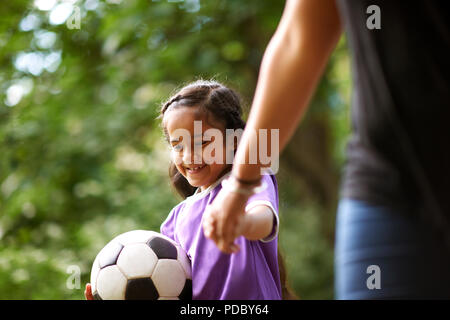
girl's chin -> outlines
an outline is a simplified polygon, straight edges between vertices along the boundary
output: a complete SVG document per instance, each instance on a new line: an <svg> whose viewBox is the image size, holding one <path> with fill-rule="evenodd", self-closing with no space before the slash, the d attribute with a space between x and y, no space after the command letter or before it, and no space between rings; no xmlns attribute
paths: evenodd
<svg viewBox="0 0 450 320"><path fill-rule="evenodd" d="M200 186L204 185L203 181L201 181L198 179L187 178L187 179L191 186L196 187L202 187Z"/></svg>
<svg viewBox="0 0 450 320"><path fill-rule="evenodd" d="M202 192L208 184L208 186L211 184L204 180L203 178L201 181L200 179L192 178L188 176L186 178L191 186L198 188L202 188L201 189Z"/></svg>

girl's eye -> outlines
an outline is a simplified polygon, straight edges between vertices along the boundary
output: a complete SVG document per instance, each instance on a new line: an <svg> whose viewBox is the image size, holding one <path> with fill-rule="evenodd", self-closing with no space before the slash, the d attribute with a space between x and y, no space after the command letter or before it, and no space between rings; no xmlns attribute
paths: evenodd
<svg viewBox="0 0 450 320"><path fill-rule="evenodd" d="M211 141L205 140L201 141L199 141L194 144L198 145L204 145L210 142Z"/></svg>
<svg viewBox="0 0 450 320"><path fill-rule="evenodd" d="M182 150L183 148L181 144L179 144L172 146L172 149L177 152L183 151Z"/></svg>

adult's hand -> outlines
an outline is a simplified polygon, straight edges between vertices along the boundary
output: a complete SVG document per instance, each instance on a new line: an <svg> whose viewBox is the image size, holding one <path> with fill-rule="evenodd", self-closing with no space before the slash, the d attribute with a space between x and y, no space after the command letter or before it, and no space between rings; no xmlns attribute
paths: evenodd
<svg viewBox="0 0 450 320"><path fill-rule="evenodd" d="M203 228L205 236L214 241L219 249L224 252L229 254L238 252L240 248L234 241L237 237L241 235L244 227L244 222L245 206L249 197L239 193L231 192L225 189L221 189L211 205L206 208L203 218Z"/></svg>

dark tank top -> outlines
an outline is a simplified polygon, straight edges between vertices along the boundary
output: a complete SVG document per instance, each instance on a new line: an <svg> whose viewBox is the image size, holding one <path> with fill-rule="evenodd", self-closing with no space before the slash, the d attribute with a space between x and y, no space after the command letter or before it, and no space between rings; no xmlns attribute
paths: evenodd
<svg viewBox="0 0 450 320"><path fill-rule="evenodd" d="M368 203L402 207L407 212L417 212L442 231L449 233L450 208L450 16L447 1L422 0L417 1L337 0L341 19L347 35L352 63L353 88L352 107L352 134L347 146L347 161L343 177L341 196L367 201ZM378 8L368 7L375 4Z"/></svg>

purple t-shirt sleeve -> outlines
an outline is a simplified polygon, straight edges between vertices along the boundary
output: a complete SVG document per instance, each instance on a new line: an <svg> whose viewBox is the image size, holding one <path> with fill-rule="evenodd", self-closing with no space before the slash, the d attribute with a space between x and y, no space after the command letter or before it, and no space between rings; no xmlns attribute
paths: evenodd
<svg viewBox="0 0 450 320"><path fill-rule="evenodd" d="M278 208L278 193L276 180L274 175L263 175L262 178L263 183L265 183L267 187L260 192L251 196L248 200L246 206L246 211L248 211L256 206L260 205L264 205L268 207L272 210L273 214L273 225L272 232L265 238L260 240L264 242L268 242L272 240L277 236L278 232L279 225Z"/></svg>
<svg viewBox="0 0 450 320"><path fill-rule="evenodd" d="M175 206L170 212L166 219L162 224L160 228L160 233L170 238L175 241L175 225L177 212L179 211L179 206Z"/></svg>

